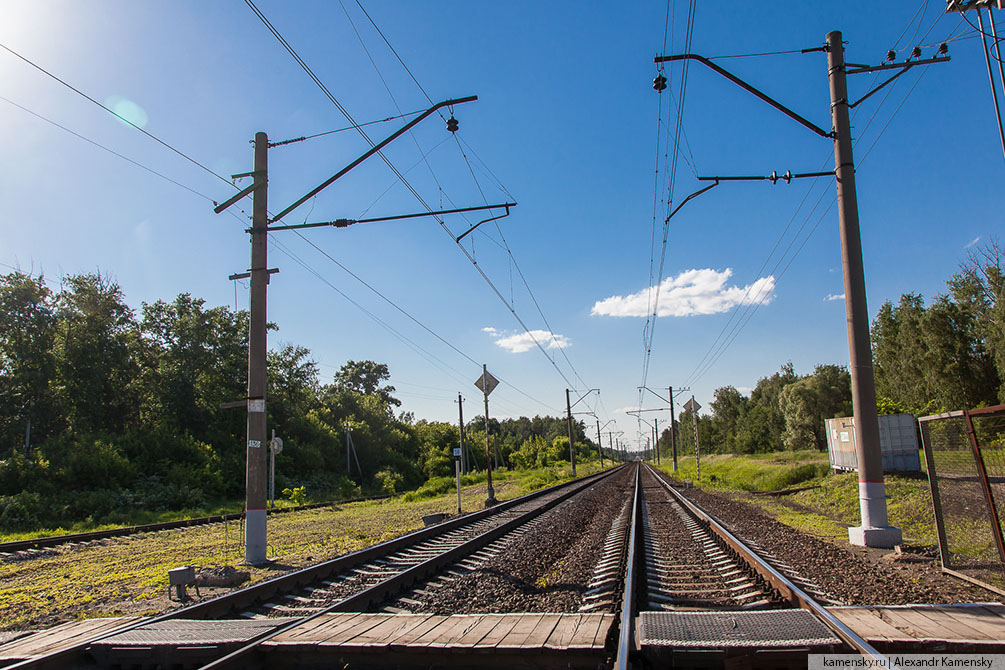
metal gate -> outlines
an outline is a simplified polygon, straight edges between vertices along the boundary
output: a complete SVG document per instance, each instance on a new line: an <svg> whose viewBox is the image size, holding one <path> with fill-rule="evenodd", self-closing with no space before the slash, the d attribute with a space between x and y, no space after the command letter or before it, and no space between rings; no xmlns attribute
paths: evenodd
<svg viewBox="0 0 1005 670"><path fill-rule="evenodd" d="M1005 404L993 407L959 411L919 418L919 423L928 471L943 568L947 572L1005 594L1005 549L1001 512L1005 512Z"/></svg>

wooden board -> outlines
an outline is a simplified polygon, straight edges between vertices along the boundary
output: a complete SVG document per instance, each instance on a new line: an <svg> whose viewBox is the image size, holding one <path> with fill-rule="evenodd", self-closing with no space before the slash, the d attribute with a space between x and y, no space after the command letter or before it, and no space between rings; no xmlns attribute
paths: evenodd
<svg viewBox="0 0 1005 670"><path fill-rule="evenodd" d="M960 644L999 645L1005 647L1005 606L990 604L962 604L958 605L923 605L855 607L833 607L828 610L861 636L873 641L891 643L911 643L923 645L942 644Z"/></svg>
<svg viewBox="0 0 1005 670"><path fill-rule="evenodd" d="M868 608L852 607L833 607L828 609L834 616L860 636L872 642L881 642L885 643L909 641L914 641L914 638L908 636L903 632L885 621Z"/></svg>
<svg viewBox="0 0 1005 670"><path fill-rule="evenodd" d="M503 640L518 623L519 618L509 615L500 615L504 618L475 645L476 648L493 648L497 646L501 640Z"/></svg>
<svg viewBox="0 0 1005 670"><path fill-rule="evenodd" d="M329 627L319 627L311 639L315 640L318 644L330 646L341 646L356 636L364 633L382 622L382 616L361 614ZM305 636L299 639L303 641L310 639Z"/></svg>
<svg viewBox="0 0 1005 670"><path fill-rule="evenodd" d="M397 615L389 616L376 626L346 641L344 645L365 646L372 648L387 648L393 640L398 638L419 626L433 616L425 613L424 615Z"/></svg>
<svg viewBox="0 0 1005 670"><path fill-rule="evenodd" d="M57 651L89 640L134 622L139 621L139 617L115 617L69 622L13 640L0 646L0 659L21 659L39 656Z"/></svg>
<svg viewBox="0 0 1005 670"><path fill-rule="evenodd" d="M456 640L455 645L467 648L472 648L478 645L485 637L505 620L505 615L496 615L491 614L478 616L476 624L468 629Z"/></svg>
<svg viewBox="0 0 1005 670"><path fill-rule="evenodd" d="M543 618L544 614L530 614L522 617L512 629L499 643L495 648L519 648L524 646L524 642L533 634L535 629Z"/></svg>
<svg viewBox="0 0 1005 670"><path fill-rule="evenodd" d="M581 623L583 615L565 615L557 624L551 633L547 641L543 646L550 649L567 649Z"/></svg>
<svg viewBox="0 0 1005 670"><path fill-rule="evenodd" d="M1002 642L1005 632L1005 626L1000 627L997 634L990 634L984 630L979 617L969 616L963 611L957 611L953 609L939 610L927 607L911 610L916 614L929 620L937 627L941 627L962 639L983 643L991 642L996 643Z"/></svg>
<svg viewBox="0 0 1005 670"><path fill-rule="evenodd" d="M581 650L602 649L614 617L601 614L494 614L458 615L337 613L323 616L280 635L265 644L276 645L342 647L360 650L456 649L516 649Z"/></svg>

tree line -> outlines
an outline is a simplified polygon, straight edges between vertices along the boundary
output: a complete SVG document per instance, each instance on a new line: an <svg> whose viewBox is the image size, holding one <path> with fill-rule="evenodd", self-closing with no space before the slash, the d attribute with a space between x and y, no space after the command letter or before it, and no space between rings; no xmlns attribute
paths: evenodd
<svg viewBox="0 0 1005 670"><path fill-rule="evenodd" d="M99 273L63 277L55 291L42 278L17 271L0 276L0 527L10 530L67 524L83 519L106 520L125 509L180 509L242 498L245 478L245 411L220 407L246 396L248 312L209 306L186 292L169 302L142 303L138 311L127 306L121 286ZM460 444L457 425L423 421L401 411L386 363L349 361L325 384L308 348L286 343L268 353L268 424L284 439L284 451L276 460L276 489L304 486L311 497L346 497L364 492L394 492L418 486L430 478L453 474L452 449ZM502 465L548 465L568 459L568 431L564 418L490 420L489 432ZM476 416L468 424L467 438L472 445L484 445L484 417ZM586 458L595 447L584 439L582 424L575 422L577 447ZM351 473L346 468L347 430L356 451ZM476 464L484 468L484 447L476 447Z"/></svg>
<svg viewBox="0 0 1005 670"><path fill-rule="evenodd" d="M1002 270L1002 253L995 239L970 252L958 271L946 282L947 293L936 295L927 305L921 295L907 292L895 303L888 300L881 305L870 329L878 409L882 414L907 413L917 416L1005 403L1005 275ZM748 397L731 385L716 389L708 413L698 416L698 439L703 451L739 454L801 449L826 449L825 419L852 415L850 375L845 367L830 364L818 365L811 374L798 375L789 361L771 376L760 379ZM694 449L694 417L686 410L678 415L678 448ZM662 455L671 453L671 434L665 429L659 440Z"/></svg>

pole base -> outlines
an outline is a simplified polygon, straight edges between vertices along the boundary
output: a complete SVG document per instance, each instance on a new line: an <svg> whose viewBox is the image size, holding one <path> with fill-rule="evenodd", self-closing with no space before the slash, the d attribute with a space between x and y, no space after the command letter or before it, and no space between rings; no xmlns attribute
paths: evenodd
<svg viewBox="0 0 1005 670"><path fill-rule="evenodd" d="M850 527L848 530L850 544L860 546L883 548L891 548L902 543L902 533L900 529L892 526L882 527L883 528Z"/></svg>
<svg viewBox="0 0 1005 670"><path fill-rule="evenodd" d="M485 507L487 508L495 506L498 502L494 496L489 496L484 502Z"/></svg>

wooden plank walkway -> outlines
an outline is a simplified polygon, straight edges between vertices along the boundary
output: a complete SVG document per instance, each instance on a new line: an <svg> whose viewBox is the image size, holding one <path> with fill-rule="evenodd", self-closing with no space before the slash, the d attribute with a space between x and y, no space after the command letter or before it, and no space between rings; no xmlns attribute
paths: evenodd
<svg viewBox="0 0 1005 670"><path fill-rule="evenodd" d="M139 620L139 617L111 617L69 622L51 628L26 635L0 645L0 665L6 665L18 661L40 656L60 650L99 636L109 631Z"/></svg>
<svg viewBox="0 0 1005 670"><path fill-rule="evenodd" d="M602 650L607 632L615 620L611 614L487 614L459 615L334 613L315 619L306 626L297 627L265 643L272 647L320 646L353 649L410 649L435 648L501 650L538 649L565 650L569 649Z"/></svg>
<svg viewBox="0 0 1005 670"><path fill-rule="evenodd" d="M616 618L610 614L492 614L460 615L332 613L316 619L305 626L295 628L263 644L263 650L266 666L270 660L307 666L337 664L360 668L412 668L445 667L470 668L473 663L482 668L547 668L552 667L594 669L606 659L605 642Z"/></svg>
<svg viewBox="0 0 1005 670"><path fill-rule="evenodd" d="M914 650L918 651L975 650L1005 652L1005 605L995 603L938 605L831 607L827 609L850 628L881 650L894 649L899 651Z"/></svg>

